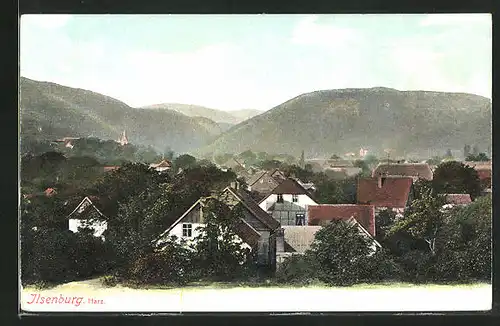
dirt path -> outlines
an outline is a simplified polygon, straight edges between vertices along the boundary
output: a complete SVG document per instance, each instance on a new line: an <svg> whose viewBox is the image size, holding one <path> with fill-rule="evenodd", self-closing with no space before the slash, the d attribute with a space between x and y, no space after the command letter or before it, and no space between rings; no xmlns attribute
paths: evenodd
<svg viewBox="0 0 500 326"><path fill-rule="evenodd" d="M471 287L435 286L394 287L356 288L232 288L226 289L204 288L162 289L135 289L119 286L108 288L102 287L98 279L63 284L48 290L24 289L21 294L21 307L26 311L82 311L135 312L178 312L201 311L286 311L293 312L302 311L306 312L321 311L462 311L489 310L492 302L491 285L480 285ZM49 298L49 303L44 302Z"/></svg>

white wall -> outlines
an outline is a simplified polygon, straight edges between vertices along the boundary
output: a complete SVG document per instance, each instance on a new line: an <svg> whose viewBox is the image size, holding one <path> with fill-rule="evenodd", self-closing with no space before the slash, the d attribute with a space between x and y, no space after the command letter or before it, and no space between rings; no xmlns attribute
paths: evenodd
<svg viewBox="0 0 500 326"><path fill-rule="evenodd" d="M305 209L307 205L317 205L317 203L308 196L304 194L300 194L302 195L298 195L298 201L293 204L295 204ZM269 211L268 210L277 200L277 195L275 194L271 194L262 202L258 205L265 211ZM292 203L292 195L290 194L283 194L283 201Z"/></svg>
<svg viewBox="0 0 500 326"><path fill-rule="evenodd" d="M72 232L76 233L78 232L78 228L89 228L93 230L94 230L93 236L97 237L102 237L103 232L107 229L107 222L105 221L96 221L90 222L87 220L73 219L69 219L69 228Z"/></svg>
<svg viewBox="0 0 500 326"><path fill-rule="evenodd" d="M198 237L201 233L201 231L197 229L204 226L206 224L196 223L189 223L192 224L192 234L191 238L183 237L183 231L182 233L183 226L181 226L185 223L180 222L169 232L168 236L175 236L179 239L177 240L183 239L187 240L187 244L193 244L194 242L194 238ZM242 244L242 248L246 248L250 249L251 248L247 243L243 242ZM236 236L236 237L235 241L239 241L237 240L243 241L239 236Z"/></svg>

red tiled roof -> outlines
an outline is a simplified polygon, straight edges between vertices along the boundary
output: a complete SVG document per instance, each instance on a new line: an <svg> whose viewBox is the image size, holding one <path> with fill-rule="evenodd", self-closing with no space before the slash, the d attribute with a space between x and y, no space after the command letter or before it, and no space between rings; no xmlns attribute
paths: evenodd
<svg viewBox="0 0 500 326"><path fill-rule="evenodd" d="M357 199L358 204L364 204L373 205L377 207L402 208L406 207L413 180L411 177L381 177L382 186L380 189L378 186L378 178L358 178Z"/></svg>
<svg viewBox="0 0 500 326"><path fill-rule="evenodd" d="M44 191L45 195L45 196L50 197L56 194L56 190L53 188L48 188Z"/></svg>
<svg viewBox="0 0 500 326"><path fill-rule="evenodd" d="M342 220L346 221L353 217L373 236L375 236L375 207L372 205L363 205L349 204L331 205L328 204L324 205L308 205L308 225L317 225L321 221Z"/></svg>
<svg viewBox="0 0 500 326"><path fill-rule="evenodd" d="M446 203L451 204L455 204L459 205L468 204L472 202L469 194L446 194Z"/></svg>
<svg viewBox="0 0 500 326"><path fill-rule="evenodd" d="M417 177L428 180L433 180L433 175L432 171L427 163L415 163L393 164L388 164L380 163L374 170L371 177L386 176L402 176Z"/></svg>
<svg viewBox="0 0 500 326"><path fill-rule="evenodd" d="M491 179L492 175L492 171L491 168L489 169L476 169L478 176L480 180L484 180Z"/></svg>

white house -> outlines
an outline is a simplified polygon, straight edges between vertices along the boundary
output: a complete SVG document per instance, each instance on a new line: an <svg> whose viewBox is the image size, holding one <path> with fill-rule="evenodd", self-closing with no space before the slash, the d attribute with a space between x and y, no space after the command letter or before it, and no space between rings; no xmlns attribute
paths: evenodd
<svg viewBox="0 0 500 326"><path fill-rule="evenodd" d="M261 265L266 265L275 266L276 262L276 231L279 227L279 223L260 208L245 190L227 187L219 194L212 197L202 198L198 200L153 242L159 247L168 238L174 236L179 240L185 240L187 244L193 244L200 232L199 227L206 225L204 222L208 213L206 206L206 200L215 199L227 205L230 210L239 209L242 215L237 221L235 230L237 235L235 239L240 239L243 243L243 247L257 251L257 263Z"/></svg>
<svg viewBox="0 0 500 326"><path fill-rule="evenodd" d="M68 226L69 230L75 233L79 232L82 229L88 229L92 230L95 237L99 237L104 240L105 239L103 234L107 229L107 217L97 208L89 197L85 197L79 204L68 216Z"/></svg>
<svg viewBox="0 0 500 326"><path fill-rule="evenodd" d="M150 167L154 169L158 172L162 172L170 170L172 166L171 162L170 162L167 160L162 160L161 162L157 163L150 164Z"/></svg>
<svg viewBox="0 0 500 326"><path fill-rule="evenodd" d="M285 180L271 191L259 204L260 208L265 211L283 226L288 225L307 225L307 205L317 205L312 196L306 189L295 180L290 178Z"/></svg>

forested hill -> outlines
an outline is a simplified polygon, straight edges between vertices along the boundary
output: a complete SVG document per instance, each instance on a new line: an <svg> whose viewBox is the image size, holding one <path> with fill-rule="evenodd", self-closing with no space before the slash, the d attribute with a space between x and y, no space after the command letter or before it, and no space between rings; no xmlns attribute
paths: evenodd
<svg viewBox="0 0 500 326"><path fill-rule="evenodd" d="M67 87L53 83L36 81L21 77L20 84L20 105L21 137L42 140L51 140L63 137L94 137L102 139L117 139L125 129L130 142L141 145L152 145L160 151L168 147L177 152L185 152L204 145L225 129L214 121L190 117L172 110L158 109L145 110L131 107L124 103L108 96L86 90Z"/></svg>
<svg viewBox="0 0 500 326"><path fill-rule="evenodd" d="M492 130L491 125L492 110L491 101L487 98L471 94L421 91L400 91L393 89L379 87L366 89L323 90L300 95L283 103L264 113L235 126L220 136L211 144L199 150L196 154L201 155L208 153L239 153L249 149L274 153L289 153L298 157L303 149L307 157L328 156L335 153L357 152L362 147L382 156L384 149L392 149L395 155L421 155L427 158L430 152L444 153L447 149L461 150L465 144L475 144L482 150L488 150L491 145Z"/></svg>

